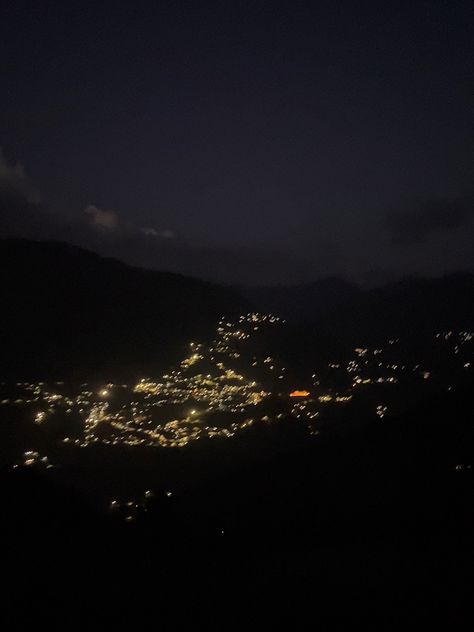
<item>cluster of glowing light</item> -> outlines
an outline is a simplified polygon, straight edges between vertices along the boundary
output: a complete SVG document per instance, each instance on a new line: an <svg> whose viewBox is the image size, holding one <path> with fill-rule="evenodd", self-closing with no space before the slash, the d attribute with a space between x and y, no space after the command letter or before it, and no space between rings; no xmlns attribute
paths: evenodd
<svg viewBox="0 0 474 632"><path fill-rule="evenodd" d="M34 450L28 450L23 453L22 459L19 463L15 463L13 466L14 470L19 467L36 467L48 469L52 468L53 466L49 461L48 456L41 456L39 452Z"/></svg>
<svg viewBox="0 0 474 632"><path fill-rule="evenodd" d="M381 420L386 414L388 409L387 406L383 405L377 405L376 410L376 414Z"/></svg>

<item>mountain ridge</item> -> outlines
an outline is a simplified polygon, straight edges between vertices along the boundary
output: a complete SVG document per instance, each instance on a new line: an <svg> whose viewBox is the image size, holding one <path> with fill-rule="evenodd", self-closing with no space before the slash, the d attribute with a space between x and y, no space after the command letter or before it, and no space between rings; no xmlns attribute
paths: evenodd
<svg viewBox="0 0 474 632"><path fill-rule="evenodd" d="M0 343L3 353L2 373L26 378L50 373L62 377L71 373L114 375L138 374L167 368L179 358L191 340L205 340L212 335L218 320L223 316L233 317L249 311L271 312L288 320L287 329L276 334L271 344L291 352L297 347L305 347L308 355L329 355L335 350L372 342L376 343L398 335L413 337L445 328L474 327L474 275L466 271L432 279L408 277L381 287L367 290L337 277L322 278L309 284L273 288L247 289L221 285L172 272L162 272L135 267L68 243L9 238L0 240L0 262L3 303Z"/></svg>

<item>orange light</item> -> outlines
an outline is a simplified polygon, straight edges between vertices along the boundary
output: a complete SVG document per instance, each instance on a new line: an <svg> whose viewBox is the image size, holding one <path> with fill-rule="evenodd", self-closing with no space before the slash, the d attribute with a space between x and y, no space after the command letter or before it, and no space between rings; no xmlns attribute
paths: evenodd
<svg viewBox="0 0 474 632"><path fill-rule="evenodd" d="M308 397L310 394L310 392L305 390L296 390L290 393L290 397Z"/></svg>

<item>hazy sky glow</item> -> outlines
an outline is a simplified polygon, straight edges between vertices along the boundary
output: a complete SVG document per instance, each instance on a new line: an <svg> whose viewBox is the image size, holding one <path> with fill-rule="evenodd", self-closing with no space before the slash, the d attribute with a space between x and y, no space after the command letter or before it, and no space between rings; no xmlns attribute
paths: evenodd
<svg viewBox="0 0 474 632"><path fill-rule="evenodd" d="M353 3L276 3L166 3L26 3L9 1L0 21L0 49L2 61L0 116L1 233L67 239L132 262L243 283L303 282L333 273L372 283L406 273L437 274L474 266L473 168L474 164L473 13L472 2L447 2Z"/></svg>

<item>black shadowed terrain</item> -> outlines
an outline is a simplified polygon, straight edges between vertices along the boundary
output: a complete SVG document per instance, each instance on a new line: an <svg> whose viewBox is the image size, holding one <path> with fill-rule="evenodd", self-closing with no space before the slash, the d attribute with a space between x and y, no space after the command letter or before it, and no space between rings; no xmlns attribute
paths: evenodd
<svg viewBox="0 0 474 632"><path fill-rule="evenodd" d="M152 620L166 629L192 625L200 629L228 629L255 609L268 625L288 614L294 627L310 616L314 625L375 623L380 629L398 629L408 621L423 625L440 623L456 628L469 621L473 586L474 407L472 398L473 280L468 274L435 280L408 280L369 292L331 279L308 287L241 293L177 275L139 270L63 244L4 240L0 248L3 293L1 442L2 528L6 545L3 573L10 578L6 591L12 623L23 626L46 620L68 626L71 619L84 625L146 625ZM96 384L121 378L137 379L147 371L156 380L135 387L75 385L80 378ZM254 315L250 308L284 315L286 323L273 319ZM301 402L288 396L292 387L309 388ZM245 390L240 406L227 403L239 387ZM248 403L246 387L253 397L264 387L267 393ZM163 383L157 375L172 366ZM179 362L194 339L191 355ZM244 422L251 409L252 424Z"/></svg>

